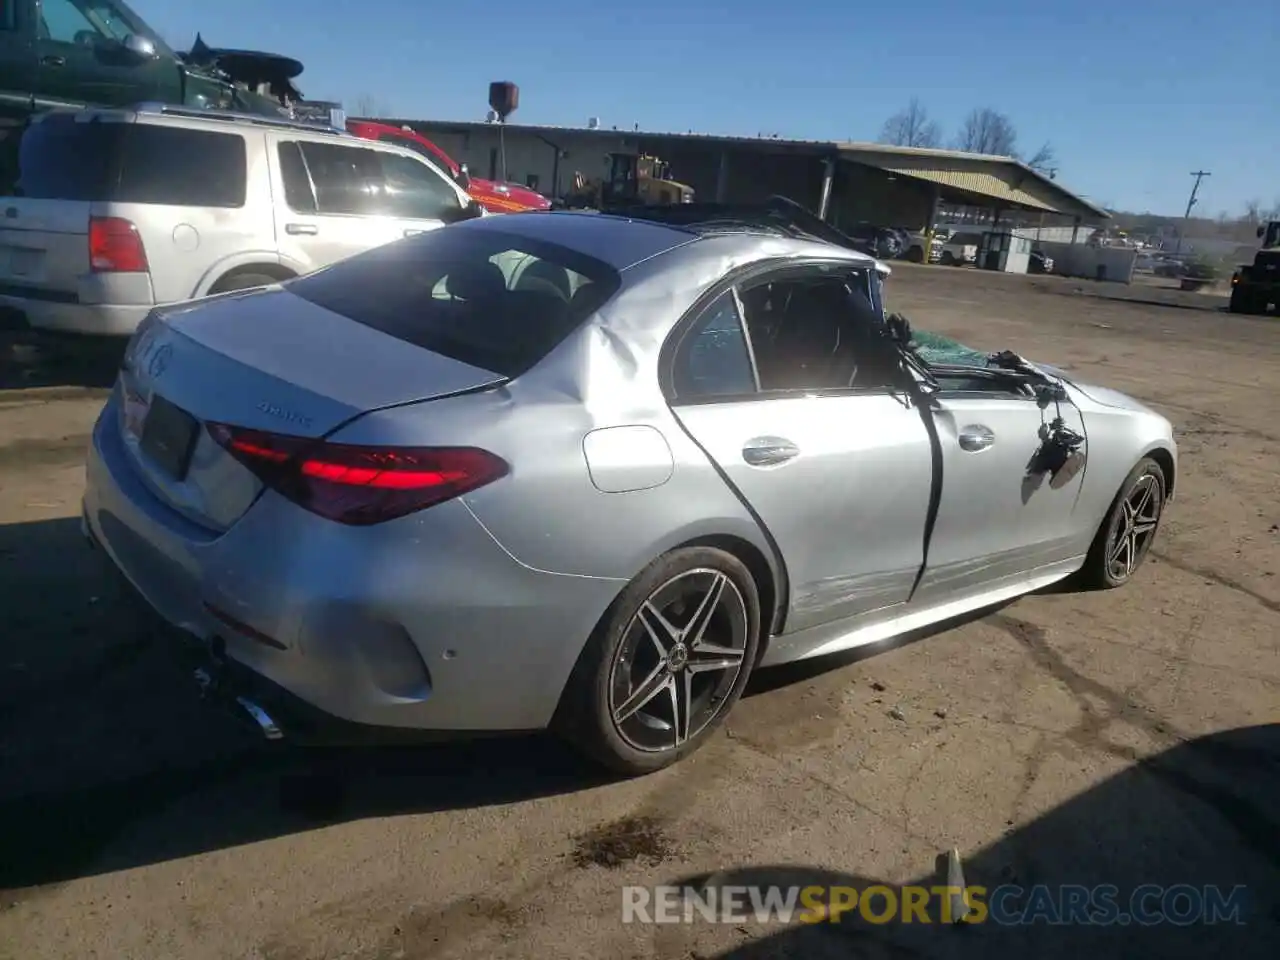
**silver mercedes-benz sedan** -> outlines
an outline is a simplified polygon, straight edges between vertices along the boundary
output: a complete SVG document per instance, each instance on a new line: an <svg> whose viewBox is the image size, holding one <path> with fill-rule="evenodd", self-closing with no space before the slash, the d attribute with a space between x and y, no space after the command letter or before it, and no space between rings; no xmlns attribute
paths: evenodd
<svg viewBox="0 0 1280 960"><path fill-rule="evenodd" d="M211 654L200 679L239 703L271 738L327 720L345 732L492 732L555 728L592 756L624 774L655 770L698 748L730 711L754 668L850 649L1010 599L1075 574L1098 587L1128 582L1149 548L1175 482L1176 448L1168 421L1135 401L1008 353L985 356L921 334L881 305L887 268L851 250L745 222L668 223L591 214L542 213L480 219L377 249L293 282L155 310L131 341L117 384L93 432L84 505L84 530L162 618Z"/></svg>

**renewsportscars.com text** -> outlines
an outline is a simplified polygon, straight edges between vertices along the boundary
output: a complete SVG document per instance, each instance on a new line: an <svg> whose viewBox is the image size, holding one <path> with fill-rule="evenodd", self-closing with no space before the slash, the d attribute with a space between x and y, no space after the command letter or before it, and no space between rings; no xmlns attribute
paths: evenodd
<svg viewBox="0 0 1280 960"><path fill-rule="evenodd" d="M622 918L624 923L667 924L706 922L733 923L774 923L863 922L871 924L904 923L991 923L999 925L1045 924L1066 926L1240 924L1246 923L1247 888L1185 885L1164 886L1151 884L1123 891L1115 885L1053 885L981 887L915 886L773 886L655 887L629 886L622 889Z"/></svg>

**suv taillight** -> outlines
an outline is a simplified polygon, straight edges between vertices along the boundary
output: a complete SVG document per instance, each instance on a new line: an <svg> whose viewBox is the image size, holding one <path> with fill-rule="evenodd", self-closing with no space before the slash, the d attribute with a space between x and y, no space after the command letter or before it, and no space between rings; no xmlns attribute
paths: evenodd
<svg viewBox="0 0 1280 960"><path fill-rule="evenodd" d="M147 272L149 267L144 246L136 227L131 221L120 218L91 217L88 238L91 269L95 272Z"/></svg>
<svg viewBox="0 0 1280 960"><path fill-rule="evenodd" d="M509 473L509 464L492 453L473 447L408 448L349 445L212 423L207 425L212 438L270 488L315 514L347 525L370 525L393 519L442 503L491 483Z"/></svg>

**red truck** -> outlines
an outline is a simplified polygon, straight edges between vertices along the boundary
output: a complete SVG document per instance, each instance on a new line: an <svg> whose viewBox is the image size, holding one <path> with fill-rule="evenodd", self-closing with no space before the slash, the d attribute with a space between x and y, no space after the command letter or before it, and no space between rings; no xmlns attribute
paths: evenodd
<svg viewBox="0 0 1280 960"><path fill-rule="evenodd" d="M489 212L504 213L548 210L552 203L544 196L526 187L512 183L501 183L470 176L467 170L429 140L412 130L367 120L348 120L346 124L348 132L364 139L395 143L414 151L445 171L466 190L469 195Z"/></svg>

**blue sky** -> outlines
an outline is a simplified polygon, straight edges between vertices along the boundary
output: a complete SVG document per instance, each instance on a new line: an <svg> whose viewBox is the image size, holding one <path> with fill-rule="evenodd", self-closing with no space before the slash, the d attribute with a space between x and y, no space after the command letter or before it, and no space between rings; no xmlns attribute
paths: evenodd
<svg viewBox="0 0 1280 960"><path fill-rule="evenodd" d="M298 83L307 97L347 102L368 94L398 116L438 119L483 119L489 80L511 80L520 85L522 104L513 121L584 126L589 115L626 128L826 139L875 140L886 117L916 95L951 137L969 108L988 105L1011 116L1027 153L1049 139L1057 151L1060 182L1100 204L1180 215L1197 168L1213 172L1201 187L1199 214L1238 213L1249 199L1280 205L1280 3L1263 0L1045 3L1031 0L922 0L868 4L825 0L786 4L763 0L700 4L693 0L652 0L621 4L584 0L537 0L527 4L362 0L354 3L301 0L134 0L130 4L177 49L188 49L198 29L210 45L268 50L295 57L307 66Z"/></svg>

